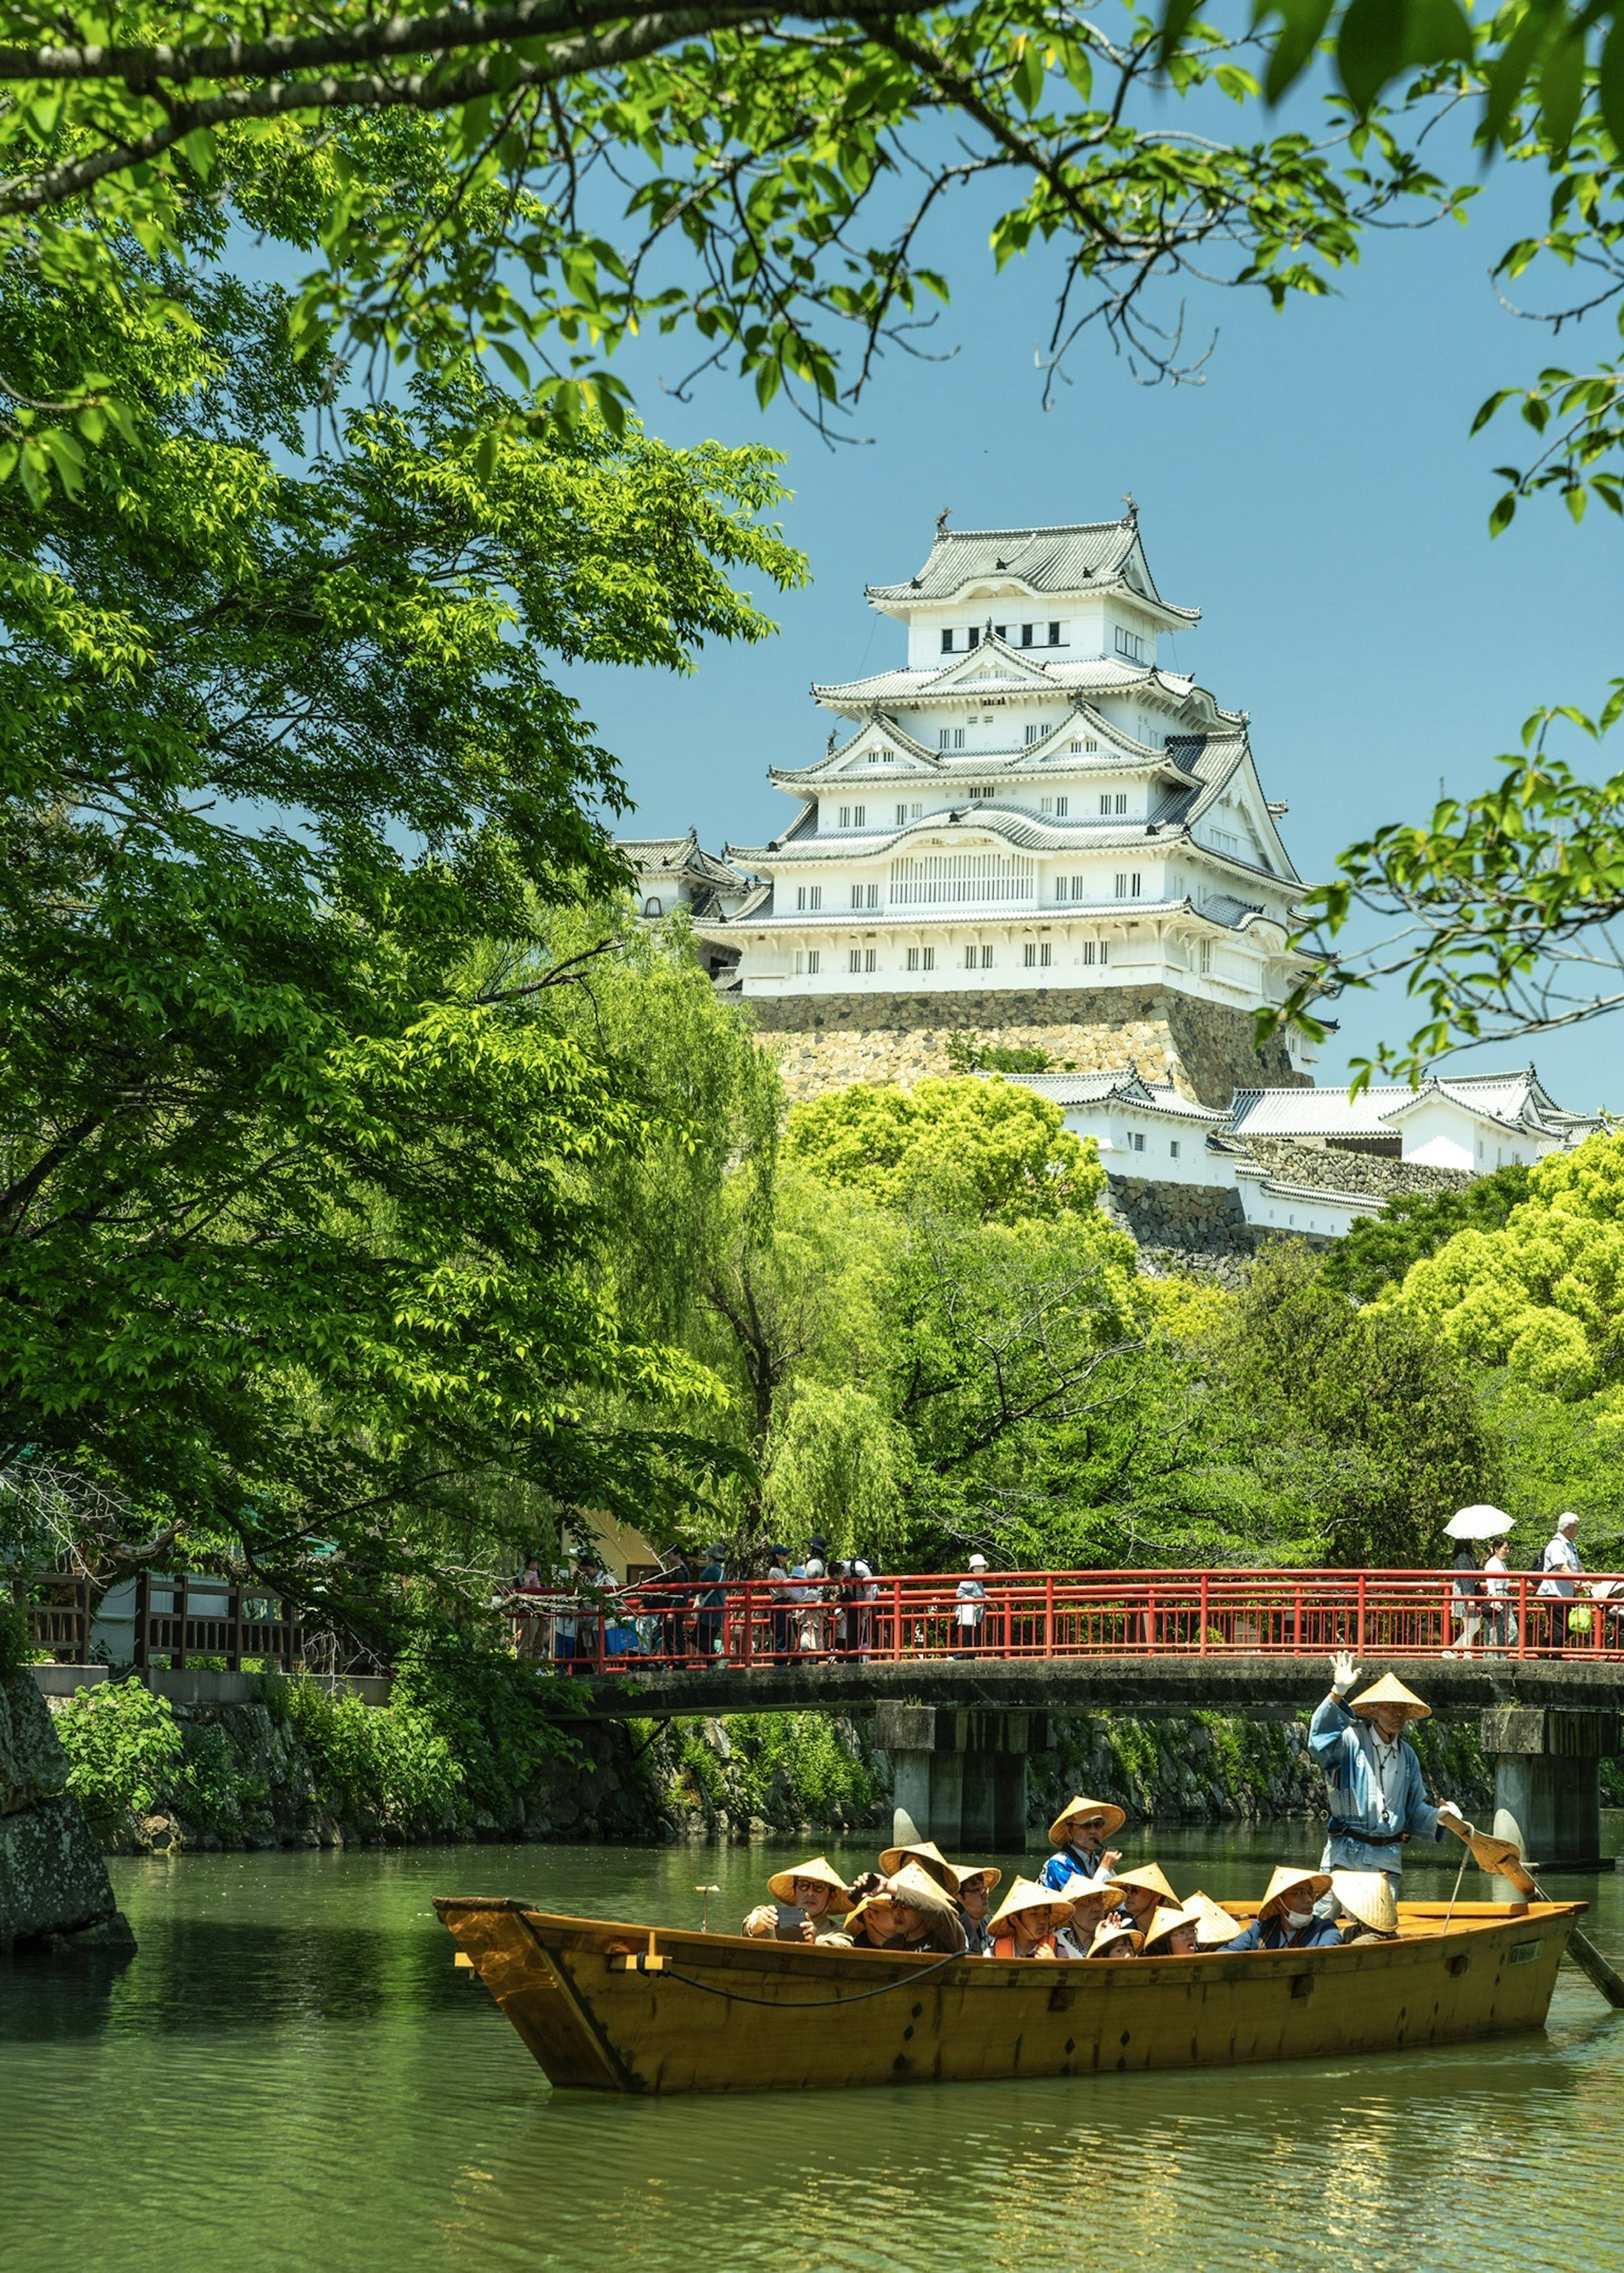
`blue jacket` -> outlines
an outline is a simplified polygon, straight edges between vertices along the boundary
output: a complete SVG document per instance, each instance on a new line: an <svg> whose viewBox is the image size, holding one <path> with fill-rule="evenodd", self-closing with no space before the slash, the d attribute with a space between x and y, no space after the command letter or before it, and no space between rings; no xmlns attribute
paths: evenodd
<svg viewBox="0 0 1624 2273"><path fill-rule="evenodd" d="M1080 1879L1091 1884L1100 1879L1101 1857L1098 1856L1085 1856L1073 1847L1069 1846L1051 1855L1040 1873L1038 1883L1054 1893L1064 1894L1072 1879Z"/></svg>
<svg viewBox="0 0 1624 2273"><path fill-rule="evenodd" d="M1279 1916L1271 1917L1265 1924L1256 1921L1232 1940L1218 1947L1221 1953L1257 1951L1262 1949L1304 1949L1341 1944L1340 1928L1334 1921L1316 1917L1297 1933L1289 1936Z"/></svg>
<svg viewBox="0 0 1624 2273"><path fill-rule="evenodd" d="M1443 1837L1436 1809L1426 1801L1420 1762L1408 1740L1399 1740L1397 1774L1385 1809L1376 1765L1376 1735L1372 1725L1352 1713L1342 1701L1332 1695L1316 1709L1310 1724L1309 1750L1326 1778L1330 1814L1349 1827L1328 1837L1320 1868L1395 1872L1402 1869L1402 1848L1398 1842L1373 1844L1358 1835L1361 1830L1396 1831L1439 1842Z"/></svg>

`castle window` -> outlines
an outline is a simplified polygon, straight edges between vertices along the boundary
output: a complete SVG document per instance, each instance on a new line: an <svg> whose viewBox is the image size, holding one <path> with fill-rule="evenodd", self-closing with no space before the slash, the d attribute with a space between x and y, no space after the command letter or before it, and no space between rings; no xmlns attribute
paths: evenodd
<svg viewBox="0 0 1624 2273"><path fill-rule="evenodd" d="M1041 799L1040 803L1041 812L1047 814L1052 813L1053 807L1053 801L1051 798L1045 797Z"/></svg>
<svg viewBox="0 0 1624 2273"><path fill-rule="evenodd" d="M947 654L953 652L954 647L954 634L951 628L943 630L941 636L941 652Z"/></svg>
<svg viewBox="0 0 1624 2273"><path fill-rule="evenodd" d="M928 971L935 969L935 946L926 946L922 951L922 967Z"/></svg>
<svg viewBox="0 0 1624 2273"><path fill-rule="evenodd" d="M1007 626L998 625L993 627L995 636L1000 641L1005 641L1007 633Z"/></svg>
<svg viewBox="0 0 1624 2273"><path fill-rule="evenodd" d="M1180 1144L1178 1139L1170 1139L1169 1145L1169 1152L1171 1159L1177 1159L1180 1155Z"/></svg>
<svg viewBox="0 0 1624 2273"><path fill-rule="evenodd" d="M1209 974L1212 968L1212 943L1210 939L1203 938L1199 943L1199 969L1201 974Z"/></svg>
<svg viewBox="0 0 1624 2273"><path fill-rule="evenodd" d="M971 800L989 800L993 795L993 790L989 784L971 785L966 793Z"/></svg>
<svg viewBox="0 0 1624 2273"><path fill-rule="evenodd" d="M808 975L817 975L820 968L821 950L809 950L807 955L807 971Z"/></svg>
<svg viewBox="0 0 1624 2273"><path fill-rule="evenodd" d="M994 957L994 950L991 945L983 945L980 950L981 968L992 968Z"/></svg>
<svg viewBox="0 0 1624 2273"><path fill-rule="evenodd" d="M888 751L882 750L868 754L866 762L871 765L880 764L891 757L892 754Z"/></svg>
<svg viewBox="0 0 1624 2273"><path fill-rule="evenodd" d="M898 824L904 824L907 818L907 807L906 803L898 803L896 807L896 821Z"/></svg>
<svg viewBox="0 0 1624 2273"><path fill-rule="evenodd" d="M1029 746L1038 741L1047 730L1040 724L1028 724L1025 729L1025 743Z"/></svg>
<svg viewBox="0 0 1624 2273"><path fill-rule="evenodd" d="M911 805L910 811L911 818L917 820L922 817L922 802L915 802Z"/></svg>
<svg viewBox="0 0 1624 2273"><path fill-rule="evenodd" d="M822 887L815 885L797 887L797 909L802 911L816 911L821 908Z"/></svg>
<svg viewBox="0 0 1624 2273"><path fill-rule="evenodd" d="M1054 647L1061 645L1062 624L1052 621L1048 624L1049 645Z"/></svg>
<svg viewBox="0 0 1624 2273"><path fill-rule="evenodd" d="M939 731L939 748L944 751L963 749L965 743L965 729L943 727Z"/></svg>
<svg viewBox="0 0 1624 2273"><path fill-rule="evenodd" d="M794 975L817 975L819 970L820 950L811 950L805 953L797 952L794 956Z"/></svg>
<svg viewBox="0 0 1624 2273"><path fill-rule="evenodd" d="M1118 626L1115 631L1115 649L1118 656L1133 662L1142 663L1144 659L1144 643L1142 636Z"/></svg>
<svg viewBox="0 0 1624 2273"><path fill-rule="evenodd" d="M859 973L862 968L862 950L853 948L849 951L848 963L849 972Z"/></svg>
<svg viewBox="0 0 1624 2273"><path fill-rule="evenodd" d="M851 824L851 808L846 805L838 808L838 826L842 829L849 828Z"/></svg>
<svg viewBox="0 0 1624 2273"><path fill-rule="evenodd" d="M966 970L974 970L978 965L978 950L974 945L967 945L965 950L965 966Z"/></svg>
<svg viewBox="0 0 1624 2273"><path fill-rule="evenodd" d="M1025 943L1023 958L1026 968L1048 967L1052 964L1052 951L1050 943L1047 941Z"/></svg>
<svg viewBox="0 0 1624 2273"><path fill-rule="evenodd" d="M861 805L853 806L853 825L860 829L866 825L866 806Z"/></svg>
<svg viewBox="0 0 1624 2273"><path fill-rule="evenodd" d="M1096 961L1102 965L1108 962L1108 943L1104 941L1086 940L1080 943L1079 958L1084 965L1093 965Z"/></svg>
<svg viewBox="0 0 1624 2273"><path fill-rule="evenodd" d="M1117 873L1115 879L1115 892L1117 898L1137 898L1141 896L1142 878L1140 872L1132 872L1129 874Z"/></svg>
<svg viewBox="0 0 1624 2273"><path fill-rule="evenodd" d="M1020 628L1020 643L1023 648L1030 648L1034 642L1034 626L1028 624L1023 624Z"/></svg>
<svg viewBox="0 0 1624 2273"><path fill-rule="evenodd" d="M906 967L909 971L933 971L935 966L935 948L928 946L922 949L916 947L908 949Z"/></svg>
<svg viewBox="0 0 1624 2273"><path fill-rule="evenodd" d="M1069 799L1064 796L1059 796L1055 802L1055 811L1056 818L1064 819L1067 816L1069 808Z"/></svg>
<svg viewBox="0 0 1624 2273"><path fill-rule="evenodd" d="M906 969L911 972L920 970L920 949L916 947L906 949Z"/></svg>
<svg viewBox="0 0 1624 2273"><path fill-rule="evenodd" d="M971 649L976 649L980 642L980 632L978 627L972 626L967 629L967 647Z"/></svg>
<svg viewBox="0 0 1624 2273"><path fill-rule="evenodd" d="M1073 739L1070 746L1071 754L1094 753L1097 752L1098 746L1097 739Z"/></svg>
<svg viewBox="0 0 1624 2273"><path fill-rule="evenodd" d="M876 909L878 905L878 889L876 884L853 884L851 889L851 906L853 910Z"/></svg>
<svg viewBox="0 0 1624 2273"><path fill-rule="evenodd" d="M644 918L660 918L663 913L662 903L658 897L652 896L646 898L643 908Z"/></svg>
<svg viewBox="0 0 1624 2273"><path fill-rule="evenodd" d="M1146 1140L1143 1132L1135 1131L1129 1134L1129 1146L1133 1152L1142 1153L1146 1148Z"/></svg>

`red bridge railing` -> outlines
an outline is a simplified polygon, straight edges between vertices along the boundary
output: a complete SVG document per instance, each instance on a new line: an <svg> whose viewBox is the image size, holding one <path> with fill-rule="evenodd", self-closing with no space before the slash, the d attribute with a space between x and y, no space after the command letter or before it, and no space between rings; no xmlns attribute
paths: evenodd
<svg viewBox="0 0 1624 2273"><path fill-rule="evenodd" d="M1507 1574L1503 1593L1457 1596L1454 1571L1171 1570L1167 1571L984 1573L982 1599L959 1597L959 1573L910 1575L868 1580L703 1581L669 1576L617 1590L513 1594L505 1605L521 1655L584 1672L610 1674L657 1667L766 1668L816 1660L1050 1659L1248 1655L1323 1658L1338 1650L1375 1658L1447 1654L1624 1662L1624 1579L1583 1577L1573 1597L1540 1596L1538 1574Z"/></svg>

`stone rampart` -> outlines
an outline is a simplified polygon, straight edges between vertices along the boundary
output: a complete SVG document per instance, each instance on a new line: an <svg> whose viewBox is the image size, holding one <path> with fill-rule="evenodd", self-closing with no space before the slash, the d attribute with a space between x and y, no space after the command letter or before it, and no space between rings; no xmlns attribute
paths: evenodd
<svg viewBox="0 0 1624 2273"><path fill-rule="evenodd" d="M1304 1083L1279 1037L1257 1050L1251 1015L1155 986L1086 989L1058 987L920 994L891 993L748 998L758 1032L778 1048L786 1093L795 1101L858 1082L910 1084L924 1076L948 1074L947 1043L955 1031L970 1032L1001 1046L1044 1049L1062 1067L1080 1071L1132 1071L1152 1082L1171 1081L1184 1097L1226 1109L1237 1087Z"/></svg>
<svg viewBox="0 0 1624 2273"><path fill-rule="evenodd" d="M1247 1138L1245 1149L1271 1178L1302 1187L1353 1193L1386 1198L1404 1195L1432 1196L1441 1191L1465 1189L1477 1181L1473 1172L1279 1137Z"/></svg>
<svg viewBox="0 0 1624 2273"><path fill-rule="evenodd" d="M1247 1222L1240 1194L1233 1188L1186 1185L1109 1175L1101 1201L1103 1211L1137 1242L1143 1267L1153 1276L1199 1272L1234 1287L1271 1233Z"/></svg>

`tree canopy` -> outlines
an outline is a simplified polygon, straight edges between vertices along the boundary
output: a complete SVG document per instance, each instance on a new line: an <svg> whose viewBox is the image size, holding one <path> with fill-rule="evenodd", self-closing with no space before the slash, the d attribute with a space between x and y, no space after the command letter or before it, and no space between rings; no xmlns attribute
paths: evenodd
<svg viewBox="0 0 1624 2273"><path fill-rule="evenodd" d="M1008 1223L1092 1206L1105 1181L1092 1147L1064 1129L1062 1109L1023 1085L994 1077L926 1078L909 1089L857 1083L791 1108L786 1133L785 1152L824 1182L856 1187L883 1205L895 1206L914 1197L985 1219Z"/></svg>
<svg viewBox="0 0 1624 2273"><path fill-rule="evenodd" d="M1458 1231L1470 1228L1493 1231L1502 1227L1513 1209L1529 1196L1530 1169L1516 1164L1504 1166L1458 1189L1400 1194L1388 1201L1379 1216L1357 1220L1325 1256L1320 1273L1327 1287L1362 1302L1374 1299L1383 1289L1402 1281L1413 1263L1433 1253Z"/></svg>

